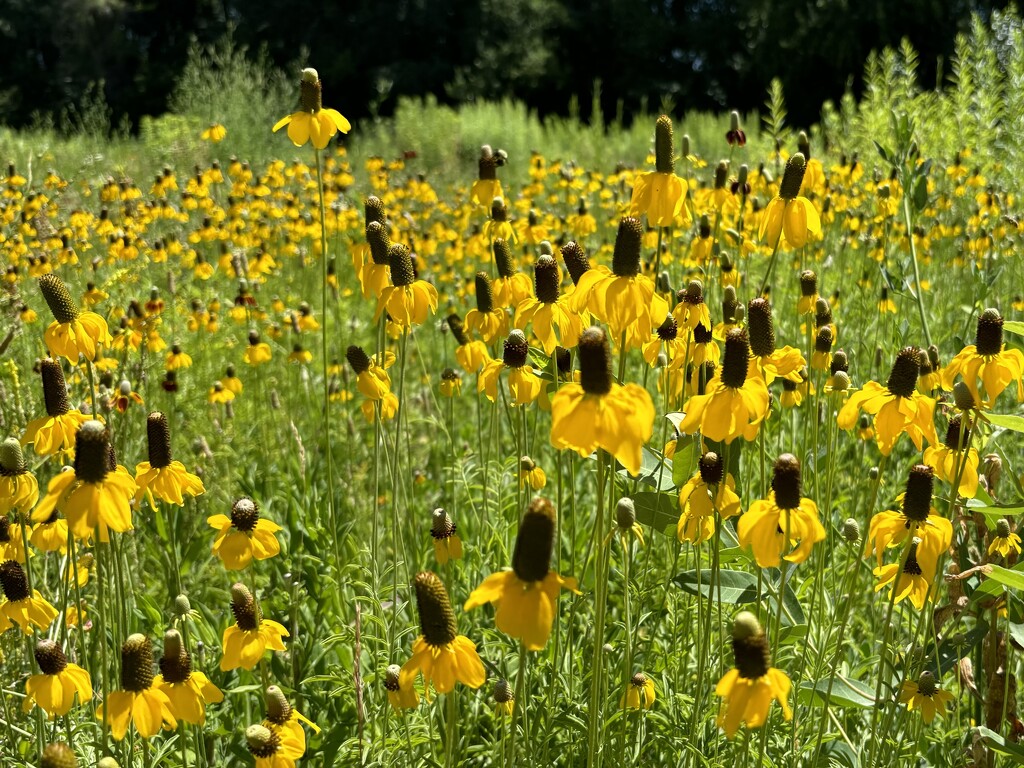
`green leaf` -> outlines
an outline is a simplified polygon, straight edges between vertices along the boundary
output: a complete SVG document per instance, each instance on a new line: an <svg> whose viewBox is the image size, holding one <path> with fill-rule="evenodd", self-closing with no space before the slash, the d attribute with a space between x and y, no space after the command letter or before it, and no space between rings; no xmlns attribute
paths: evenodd
<svg viewBox="0 0 1024 768"><path fill-rule="evenodd" d="M642 491L632 495L637 521L656 530L674 536L679 514L675 494L659 493Z"/></svg>
<svg viewBox="0 0 1024 768"><path fill-rule="evenodd" d="M983 501L976 499L969 499L966 505L969 510L973 513L979 513L983 515L990 524L989 529L993 528L996 521L1005 517L1014 517L1024 513L1024 505L1008 506L994 506L986 505Z"/></svg>
<svg viewBox="0 0 1024 768"><path fill-rule="evenodd" d="M832 683L831 693L828 698L830 707L837 704L844 706L859 708L870 708L875 704L874 693L866 683L851 679L837 674ZM824 706L829 686L829 679L825 678L814 682L808 681L801 683L798 699L802 705Z"/></svg>
<svg viewBox="0 0 1024 768"><path fill-rule="evenodd" d="M992 425L1016 432L1024 433L1024 417L1015 415L993 414L986 414L985 417Z"/></svg>
<svg viewBox="0 0 1024 768"><path fill-rule="evenodd" d="M890 164L894 164L892 157L892 152L886 148L877 141L873 141L874 144L879 154L883 160Z"/></svg>
<svg viewBox="0 0 1024 768"><path fill-rule="evenodd" d="M755 602L757 598L757 579L753 574L743 571L719 570L719 577L721 601L726 604L745 604ZM702 569L699 576L700 582L698 587L698 577L696 569L683 572L674 577L673 581L685 591L691 594L709 598L712 583L712 571L708 569ZM714 598L718 597L719 589L717 585L714 590Z"/></svg>
<svg viewBox="0 0 1024 768"><path fill-rule="evenodd" d="M927 668L937 679L941 679L944 675L955 667L959 660L968 656L975 650L985 637L988 631L988 624L982 621L966 633L955 634L943 639L936 650L933 642L926 650Z"/></svg>
<svg viewBox="0 0 1024 768"><path fill-rule="evenodd" d="M1019 335L1024 336L1024 321L1004 321L1003 330L1009 332Z"/></svg>
<svg viewBox="0 0 1024 768"><path fill-rule="evenodd" d="M986 727L978 727L976 730L984 743L992 750L1000 754L1020 759L1024 759L1024 748L1019 745L1011 743L1007 743L1003 737Z"/></svg>
<svg viewBox="0 0 1024 768"><path fill-rule="evenodd" d="M996 565L988 565L987 568L991 569L988 574L989 579L993 580L1009 588L1019 590L1024 590L1024 572L1020 571L1016 568L1012 570Z"/></svg>
<svg viewBox="0 0 1024 768"><path fill-rule="evenodd" d="M641 465L638 477L641 484L661 490L672 490L672 484L673 468L671 460L663 459L661 454L643 445L641 460ZM617 470L619 475L629 480L633 477L625 468Z"/></svg>
<svg viewBox="0 0 1024 768"><path fill-rule="evenodd" d="M913 202L916 210L921 212L926 206L928 202L927 177L920 176L915 183L913 193Z"/></svg>
<svg viewBox="0 0 1024 768"><path fill-rule="evenodd" d="M673 459L672 481L675 488L679 489L687 482L696 464L696 458L695 454L698 449L696 441L690 436L677 438L676 450Z"/></svg>

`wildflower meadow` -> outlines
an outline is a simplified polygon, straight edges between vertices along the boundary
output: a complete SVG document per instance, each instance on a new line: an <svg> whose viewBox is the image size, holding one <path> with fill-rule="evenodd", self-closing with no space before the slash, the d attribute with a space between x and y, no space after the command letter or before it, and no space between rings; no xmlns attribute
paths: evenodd
<svg viewBox="0 0 1024 768"><path fill-rule="evenodd" d="M0 765L31 768L429 766L963 766L997 768L1024 762L1018 680L1024 670L1024 568L1018 531L1024 509L1024 223L1019 186L1024 164L1024 24L1013 9L961 36L940 85L919 83L914 47L880 50L867 61L864 94L821 106L821 121L803 130L787 121L787 103L801 99L774 81L760 113L690 113L670 99L632 119L541 118L511 100L445 107L430 99L402 101L393 117L358 121L310 60L283 78L224 50L194 51L169 115L145 121L137 137L0 129L7 169L0 169Z"/></svg>

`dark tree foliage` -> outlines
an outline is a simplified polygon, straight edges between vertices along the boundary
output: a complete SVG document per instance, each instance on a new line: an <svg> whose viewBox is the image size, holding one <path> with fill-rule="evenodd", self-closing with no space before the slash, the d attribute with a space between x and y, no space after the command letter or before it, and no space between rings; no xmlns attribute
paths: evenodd
<svg viewBox="0 0 1024 768"><path fill-rule="evenodd" d="M805 124L815 121L822 100L839 98L851 78L856 91L867 53L908 37L920 54L923 81L933 83L939 58L949 59L955 34L965 29L972 11L985 14L1006 3L979 0L630 0L358 0L302 6L288 0L1 0L0 5L0 123L25 126L37 115L61 115L99 83L116 120L125 115L134 125L142 114L161 114L193 39L209 44L230 30L235 40L255 51L264 46L276 64L292 68L305 54L334 92L345 96L347 114L387 113L399 96L434 93L447 102L514 96L545 113L565 111L573 94L587 105L595 80L601 80L603 108L612 113L620 103L628 115L645 101L655 108L663 96L671 96L680 109L755 109L761 105L771 77L782 78L793 122Z"/></svg>

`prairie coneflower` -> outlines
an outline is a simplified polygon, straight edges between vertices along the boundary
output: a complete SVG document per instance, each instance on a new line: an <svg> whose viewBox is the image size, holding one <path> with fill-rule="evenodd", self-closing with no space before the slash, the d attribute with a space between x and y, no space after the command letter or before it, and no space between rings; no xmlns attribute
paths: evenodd
<svg viewBox="0 0 1024 768"><path fill-rule="evenodd" d="M169 700L171 713L177 720L196 725L203 725L206 715L205 708L207 704L223 702L223 694L209 679L205 674L192 668L191 656L185 648L180 633L173 628L165 632L163 654L159 662L160 673L153 679L153 687L163 692Z"/></svg>
<svg viewBox="0 0 1024 768"><path fill-rule="evenodd" d="M49 639L41 639L35 644L34 655L41 674L29 676L26 682L26 696L23 706L25 712L30 711L34 706L38 706L46 712L50 719L56 716L66 715L75 704L76 696L79 705L91 700L93 693L89 673L78 665L69 663L60 645Z"/></svg>
<svg viewBox="0 0 1024 768"><path fill-rule="evenodd" d="M81 425L91 418L76 409L71 409L67 394L67 387L61 365L58 361L50 358L44 358L40 362L46 416L30 421L21 440L22 445L32 444L36 455L45 456L64 450L70 457L74 452L75 435Z"/></svg>
<svg viewBox="0 0 1024 768"><path fill-rule="evenodd" d="M166 416L160 412L149 413L147 421L148 455L149 461L137 463L135 480L138 487L135 498L137 503L145 493L152 507L154 495L165 503L183 506L185 495L194 497L206 492L200 477L188 472L180 461L172 460L169 429Z"/></svg>
<svg viewBox="0 0 1024 768"><path fill-rule="evenodd" d="M162 690L153 686L154 679L152 645L148 637L137 633L129 636L121 647L121 690L110 693L107 699L97 708L96 717L109 724L113 738L119 741L125 738L129 724L133 723L140 736L147 739L158 733L162 726L172 730L177 727L177 721L172 713L170 700Z"/></svg>
<svg viewBox="0 0 1024 768"><path fill-rule="evenodd" d="M488 360L478 377L477 390L483 391L489 400L496 402L498 398L499 376L503 370L508 370L508 385L513 405L527 405L533 402L540 393L543 383L542 379L537 375L529 358L529 346L522 331L515 329L510 332L504 343L502 359Z"/></svg>
<svg viewBox="0 0 1024 768"><path fill-rule="evenodd" d="M873 569L873 574L878 580L875 586L875 592L879 591L889 584L894 584L889 594L894 603L899 603L908 596L916 609L921 610L928 599L938 560L928 558L927 554L920 551L921 539L915 537L911 541L904 557L898 562L879 566Z"/></svg>
<svg viewBox="0 0 1024 768"><path fill-rule="evenodd" d="M311 68L302 69L300 81L300 109L278 121L273 128L273 133L288 125L287 134L295 146L302 146L311 140L314 147L318 150L324 149L337 132L348 133L351 128L350 122L337 111L322 106L322 85L316 70Z"/></svg>
<svg viewBox="0 0 1024 768"><path fill-rule="evenodd" d="M771 303L765 298L755 298L748 303L747 323L751 353L767 384L771 384L777 377L796 383L801 381L800 371L807 364L799 350L788 345L777 350Z"/></svg>
<svg viewBox="0 0 1024 768"><path fill-rule="evenodd" d="M672 120L663 114L657 120L655 130L655 171L638 174L634 181L629 212L631 216L646 215L649 225L659 227L671 227L679 216L684 223L689 221L689 216L684 205L687 191L687 182L674 174L675 163L673 129Z"/></svg>
<svg viewBox="0 0 1024 768"><path fill-rule="evenodd" d="M953 530L951 522L938 514L932 506L932 498L934 482L934 471L931 466L919 464L912 467L909 472L905 492L902 496L902 511L888 510L875 514L870 521L865 556L874 551L879 567L882 563L885 549L903 544L908 537L920 539L920 555L928 562L934 562L951 545ZM929 580L935 576L933 572L928 575Z"/></svg>
<svg viewBox="0 0 1024 768"><path fill-rule="evenodd" d="M708 329L712 327L709 310L704 298L704 287L700 280L690 280L688 287L677 294L678 302L671 312L680 328L685 328L689 331L693 331L697 325L701 325Z"/></svg>
<svg viewBox="0 0 1024 768"><path fill-rule="evenodd" d="M73 749L67 744L63 742L54 742L46 745L40 756L39 768L79 768L79 762ZM96 765L100 768L109 768L109 766L104 764L103 759Z"/></svg>
<svg viewBox="0 0 1024 768"><path fill-rule="evenodd" d="M98 528L101 541L109 540L109 530L123 532L132 529L131 499L135 496L136 484L124 468L116 465L111 466L109 434L102 422L86 421L77 432L74 466L60 473L49 482L47 493L33 513L32 522L39 523L47 520L58 506L62 510L75 537L86 540Z"/></svg>
<svg viewBox="0 0 1024 768"><path fill-rule="evenodd" d="M232 506L230 517L220 514L210 516L206 521L210 526L218 531L211 551L221 559L227 570L241 570L248 566L252 560L264 560L275 556L280 553L280 545L274 534L283 529L274 522L261 517L259 508L253 500L244 497L235 501Z"/></svg>
<svg viewBox="0 0 1024 768"><path fill-rule="evenodd" d="M681 512L677 526L677 536L680 542L687 541L696 545L708 540L715 534L715 509L722 520L741 515L741 501L735 490L735 481L732 475L726 472L722 459L717 453L708 450L698 462L698 470L679 491L679 504Z"/></svg>
<svg viewBox="0 0 1024 768"><path fill-rule="evenodd" d="M641 465L642 447L652 436L655 410L649 393L637 384L620 385L612 379L609 348L604 331L595 326L584 331L580 337L578 348L580 371L580 383L571 382L561 386L551 400L551 442L558 449L572 449L585 458L600 447L611 454L633 475L638 475Z"/></svg>
<svg viewBox="0 0 1024 768"><path fill-rule="evenodd" d="M385 310L393 322L406 329L414 324L419 325L426 321L428 314L436 312L439 294L434 286L422 279L416 279L409 247L398 242L390 247L388 253L392 285L382 289L373 321L378 322Z"/></svg>
<svg viewBox="0 0 1024 768"><path fill-rule="evenodd" d="M200 137L203 141L208 141L215 144L223 140L226 136L227 132L225 127L218 123L213 123L201 132Z"/></svg>
<svg viewBox="0 0 1024 768"><path fill-rule="evenodd" d="M492 288L489 276L484 272L477 272L475 280L476 308L469 310L466 315L464 324L466 329L478 333L485 343L490 343L495 337L507 335L509 320L507 315L501 308L495 308Z"/></svg>
<svg viewBox="0 0 1024 768"><path fill-rule="evenodd" d="M439 694L453 691L456 681L475 689L481 687L486 679L486 672L476 650L476 644L463 635L458 635L455 615L446 590L440 579L433 572L421 572L413 580L422 634L414 641L412 657L403 665L400 675L400 687L411 687L417 675L422 674L428 694L431 683Z"/></svg>
<svg viewBox="0 0 1024 768"><path fill-rule="evenodd" d="M738 521L738 539L741 547L751 546L757 564L761 567L778 567L781 558L793 563L805 562L810 555L814 544L825 539L826 533L820 521L816 504L809 499L801 496L801 470L799 461L791 454L783 454L775 462L772 482L767 499L754 501Z"/></svg>
<svg viewBox="0 0 1024 768"><path fill-rule="evenodd" d="M805 197L799 195L806 169L805 156L798 152L788 159L778 195L769 202L762 216L758 237L772 247L776 247L784 240L790 248L799 248L806 244L809 234L819 235L821 231L820 218L812 203Z"/></svg>
<svg viewBox="0 0 1024 768"><path fill-rule="evenodd" d="M752 729L762 726L766 721L772 700L777 700L782 707L785 719L789 721L793 717L788 701L792 683L787 675L780 670L771 667L771 655L767 639L759 622L754 614L744 611L735 616L732 633L733 637L734 667L717 684L715 694L723 699L716 723L724 729L729 738L733 738L741 723Z"/></svg>
<svg viewBox="0 0 1024 768"><path fill-rule="evenodd" d="M442 395L449 398L456 397L461 394L462 378L458 371L451 368L446 368L441 372L439 390Z"/></svg>
<svg viewBox="0 0 1024 768"><path fill-rule="evenodd" d="M109 398L108 404L122 414L126 413L128 409L132 404L141 405L144 403L143 399L137 392L132 389L132 385L127 379L123 379L120 383L116 394Z"/></svg>
<svg viewBox="0 0 1024 768"><path fill-rule="evenodd" d="M495 683L493 695L495 706L495 714L506 717L512 717L515 707L515 697L513 687L506 679L502 678Z"/></svg>
<svg viewBox="0 0 1024 768"><path fill-rule="evenodd" d="M14 560L8 560L0 564L0 586L7 601L0 603L0 628L5 629L15 623L25 635L33 635L33 626L46 633L57 614L57 610L41 596L38 590L29 591L27 575L23 566Z"/></svg>
<svg viewBox="0 0 1024 768"><path fill-rule="evenodd" d="M873 381L867 382L863 388L852 395L839 412L837 422L841 429L848 430L856 426L859 410L875 416L875 429L877 442L882 455L889 456L899 436L905 432L910 436L916 448L921 451L924 438L934 446L938 441L934 424L935 400L917 392L916 387L920 365L918 350L913 347L905 347L898 354L885 387Z"/></svg>
<svg viewBox="0 0 1024 768"><path fill-rule="evenodd" d="M462 542L456 531L456 525L444 509L438 508L432 512L431 536L433 540L435 557L439 565L446 565L450 559L461 559L463 554Z"/></svg>
<svg viewBox="0 0 1024 768"><path fill-rule="evenodd" d="M504 199L497 195L492 201L490 208L490 217L483 227L483 236L485 240L492 243L498 239L513 243L519 241L514 229L508 218L508 208Z"/></svg>
<svg viewBox="0 0 1024 768"><path fill-rule="evenodd" d="M486 346L483 341L471 339L465 332L464 324L457 314L452 313L445 319L457 344L455 352L456 362L468 373L478 373L491 359Z"/></svg>
<svg viewBox="0 0 1024 768"><path fill-rule="evenodd" d="M543 489L546 484L546 475L543 469L537 465L533 459L529 456L524 455L520 458L519 467L519 487L523 488L528 485L531 489L535 491Z"/></svg>
<svg viewBox="0 0 1024 768"><path fill-rule="evenodd" d="M261 341L259 333L254 330L249 332L248 337L248 343L243 355L243 359L246 364L253 366L257 366L270 361L272 358L272 352L269 344Z"/></svg>
<svg viewBox="0 0 1024 768"><path fill-rule="evenodd" d="M521 520L512 559L512 569L490 575L470 595L464 606L466 611L489 602L496 606L495 622L499 630L522 641L528 650L542 650L549 638L556 613L557 599L562 587L578 593L576 579L569 577L564 578L551 569L550 563L554 545L555 527L555 508L548 499L535 498Z"/></svg>
<svg viewBox="0 0 1024 768"><path fill-rule="evenodd" d="M933 468L937 477L950 484L956 482L959 471L958 493L965 498L971 499L976 495L979 484L979 456L977 450L971 447L972 432L969 421L963 413L956 413L950 419L943 444L930 446L924 450L923 463Z"/></svg>
<svg viewBox="0 0 1024 768"><path fill-rule="evenodd" d="M619 705L620 709L650 709L655 702L656 696L653 679L641 672L633 675L620 699Z"/></svg>
<svg viewBox="0 0 1024 768"><path fill-rule="evenodd" d="M396 712L400 713L407 709L417 708L419 701L419 694L411 683L403 688L400 684L401 667L396 664L391 664L386 668L384 678L384 686L387 691L389 702Z"/></svg>
<svg viewBox="0 0 1024 768"><path fill-rule="evenodd" d="M933 673L929 671L923 671L917 681L906 681L902 684L899 696L899 702L907 705L908 711L919 710L926 724L930 724L936 715L945 716L948 704L954 700L953 693L939 689Z"/></svg>
<svg viewBox="0 0 1024 768"><path fill-rule="evenodd" d="M610 335L618 342L625 333L628 348L639 347L649 339L653 330L660 325L668 313L669 308L664 298L656 291L654 281L641 273L641 248L644 231L640 220L634 217L624 217L620 222L614 248L611 273L593 269L587 271L577 284L576 291L595 316L608 324Z"/></svg>
<svg viewBox="0 0 1024 768"><path fill-rule="evenodd" d="M1003 319L997 309L989 308L982 313L977 322L975 344L966 346L942 371L941 378L943 388L950 390L957 375L962 376L976 402L981 403L991 409L996 399L1008 385L1016 381L1018 401L1024 400L1024 353L1017 349L1006 349L1003 340ZM978 386L979 380L984 387L988 399L982 399Z"/></svg>
<svg viewBox="0 0 1024 768"><path fill-rule="evenodd" d="M20 443L16 438L8 437L0 445L0 515L5 516L13 511L20 515L26 514L37 503L39 496L38 483L33 473L29 471Z"/></svg>
<svg viewBox="0 0 1024 768"><path fill-rule="evenodd" d="M173 344L170 352L167 356L165 363L166 370L178 370L190 367L193 363L192 357L183 351L179 344Z"/></svg>
<svg viewBox="0 0 1024 768"><path fill-rule="evenodd" d="M305 753L304 743L300 742L295 731L275 728L264 723L250 725L245 732L247 747L255 759L255 768L295 768L297 762Z"/></svg>
<svg viewBox="0 0 1024 768"><path fill-rule="evenodd" d="M390 284L390 262L387 254L391 246L383 205L378 198L372 196L365 201L365 207L367 219L365 233L370 259L361 258L356 267L364 298L378 298L383 289Z"/></svg>
<svg viewBox="0 0 1024 768"><path fill-rule="evenodd" d="M477 206L487 206L494 198L503 196L501 184L497 177L496 169L504 165L508 159L507 153L503 149L493 150L490 145L482 145L478 162L478 177L471 188L471 201Z"/></svg>
<svg viewBox="0 0 1024 768"><path fill-rule="evenodd" d="M267 687L264 693L264 700L266 708L266 714L262 724L272 730L279 732L286 731L290 733L292 738L300 745L304 755L306 744L306 739L302 724L306 723L317 735L321 732L320 728L296 709L288 700L281 689L276 684Z"/></svg>
<svg viewBox="0 0 1024 768"><path fill-rule="evenodd" d="M532 285L528 275L516 269L510 245L505 238L497 238L492 245L492 251L498 276L492 285L494 306L499 309L508 308L514 309L521 303L532 295Z"/></svg>
<svg viewBox="0 0 1024 768"><path fill-rule="evenodd" d="M236 622L225 629L222 638L223 655L220 662L220 669L224 672L239 668L250 670L256 666L267 650L282 652L286 650L282 639L289 636L287 629L278 622L262 618L262 612L250 590L244 584L236 583L231 587L231 609Z"/></svg>
<svg viewBox="0 0 1024 768"><path fill-rule="evenodd" d="M357 377L357 388L367 398L362 407L363 412L368 421L373 421L376 411L375 407L379 403L381 420L388 420L394 417L399 407L398 396L391 392L391 380L385 368L394 360L390 353L386 353L382 365L378 363L377 358L368 356L362 348L352 344L346 351L346 358Z"/></svg>
<svg viewBox="0 0 1024 768"><path fill-rule="evenodd" d="M550 255L541 255L535 265L535 296L526 297L516 308L514 321L517 328L524 329L528 324L532 325L533 332L540 342L545 352L549 356L553 354L556 346L561 346L568 349L577 345L582 328L582 321L579 314L569 308L564 297L560 297L560 288L561 276L556 262Z"/></svg>
<svg viewBox="0 0 1024 768"><path fill-rule="evenodd" d="M78 364L80 354L91 362L96 358L98 346L111 344L112 340L106 321L98 314L88 311L81 311L75 303L63 281L53 273L39 277L39 287L55 319L44 332L44 340L52 356L65 356L72 364Z"/></svg>
<svg viewBox="0 0 1024 768"><path fill-rule="evenodd" d="M1001 518L996 522L996 527L987 551L989 555L997 554L1004 558L1008 557L1012 554L1020 554L1022 550L1021 536L1011 530L1009 519Z"/></svg>
<svg viewBox="0 0 1024 768"><path fill-rule="evenodd" d="M680 432L692 434L699 430L709 440L730 443L739 436L753 441L768 411L769 393L755 361L751 359L746 330L734 328L726 336L724 357L721 366L707 383L703 394L691 396L684 405L685 417L678 427Z"/></svg>
<svg viewBox="0 0 1024 768"><path fill-rule="evenodd" d="M813 314L815 310L817 300L819 299L817 274L812 270L805 270L800 273L799 278L801 293L797 309L798 315L804 315Z"/></svg>

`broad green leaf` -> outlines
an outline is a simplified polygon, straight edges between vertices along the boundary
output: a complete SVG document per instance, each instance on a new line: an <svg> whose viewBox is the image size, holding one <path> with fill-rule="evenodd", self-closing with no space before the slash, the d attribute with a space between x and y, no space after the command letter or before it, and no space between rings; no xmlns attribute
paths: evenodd
<svg viewBox="0 0 1024 768"><path fill-rule="evenodd" d="M921 212L926 206L928 201L927 176L920 176L915 183L913 193L913 203L916 210Z"/></svg>
<svg viewBox="0 0 1024 768"><path fill-rule="evenodd" d="M989 565L990 571L988 574L989 578L1009 588L1019 590L1024 590L1024 573L1016 569L1009 569L996 565Z"/></svg>
<svg viewBox="0 0 1024 768"><path fill-rule="evenodd" d="M993 414L986 414L985 417L989 422L995 426L1017 432L1024 432L1024 417L1015 415Z"/></svg>
<svg viewBox="0 0 1024 768"><path fill-rule="evenodd" d="M1013 333L1019 335L1024 336L1024 321L1004 321L1003 328L1004 331Z"/></svg>
<svg viewBox="0 0 1024 768"><path fill-rule="evenodd" d="M837 705L860 708L870 708L875 703L874 694L869 685L837 674L832 682L831 692L828 698L830 707ZM801 683L798 699L802 705L824 706L829 687L829 679L825 678L814 682L808 681Z"/></svg>
<svg viewBox="0 0 1024 768"><path fill-rule="evenodd" d="M978 727L977 731L983 742L992 750L1000 754L1016 758L1020 760L1024 759L1024 747L1013 743L1007 743L1003 737L986 727Z"/></svg>
<svg viewBox="0 0 1024 768"><path fill-rule="evenodd" d="M676 503L676 493L659 493L642 491L632 495L637 521L643 524L663 533L674 535L679 516L678 507Z"/></svg>
<svg viewBox="0 0 1024 768"><path fill-rule="evenodd" d="M720 592L722 602L728 604L745 604L755 602L757 598L757 578L753 574L743 571L719 570L720 591L717 584L711 593L712 571L708 569L702 569L699 576L700 582L698 586L697 570L691 570L680 573L672 580L686 592L708 598L710 593L716 600Z"/></svg>
<svg viewBox="0 0 1024 768"><path fill-rule="evenodd" d="M939 680L955 667L959 660L970 655L984 639L988 631L988 623L980 622L966 633L955 634L943 639L936 650L933 642L926 650L927 668Z"/></svg>

